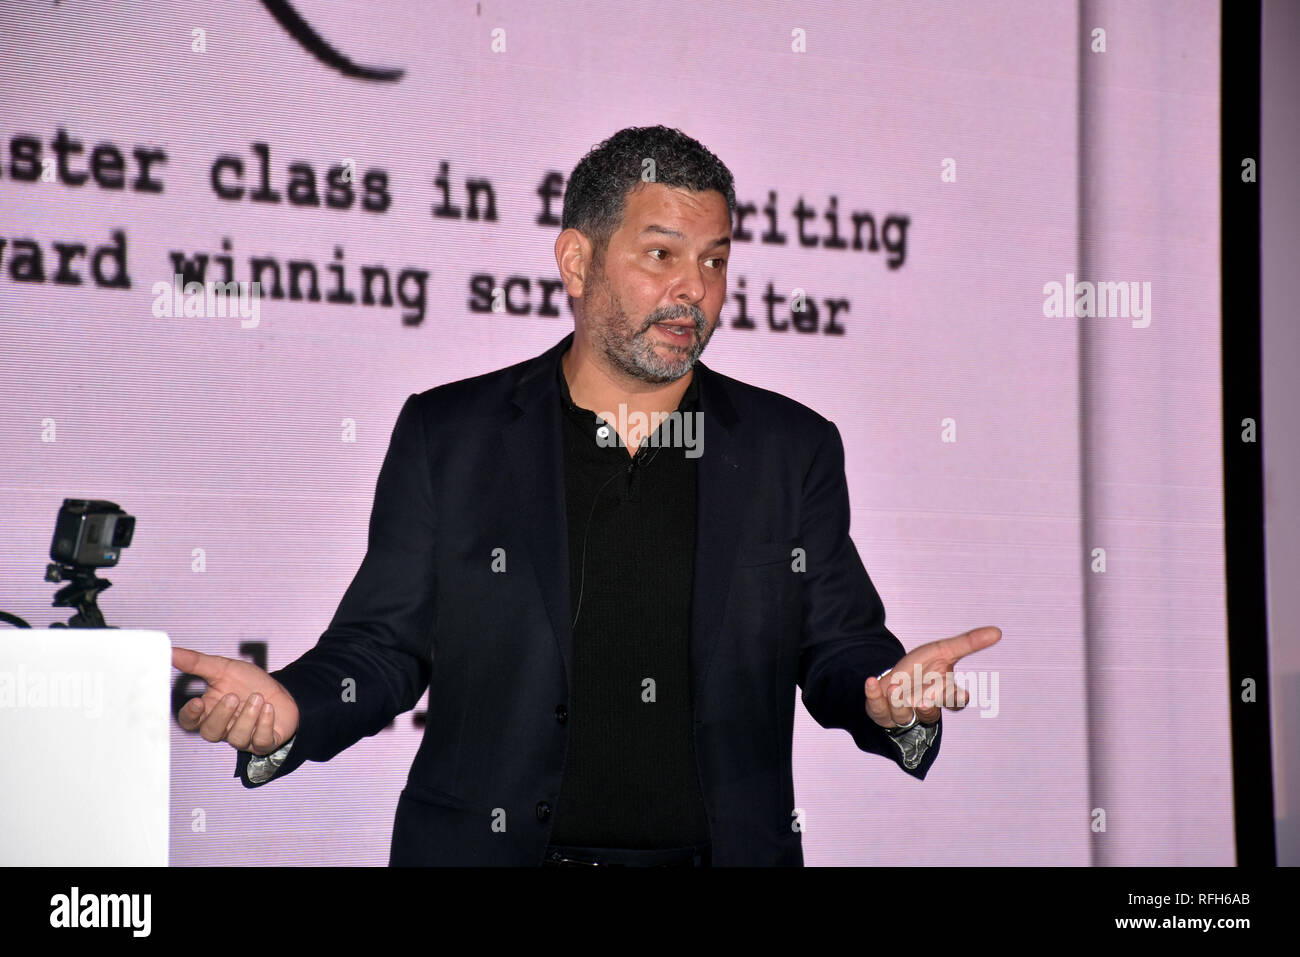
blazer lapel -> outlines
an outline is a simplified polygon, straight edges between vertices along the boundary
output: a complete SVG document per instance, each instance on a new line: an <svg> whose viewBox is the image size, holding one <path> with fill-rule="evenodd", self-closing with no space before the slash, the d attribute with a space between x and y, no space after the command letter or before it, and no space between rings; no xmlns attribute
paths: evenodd
<svg viewBox="0 0 1300 957"><path fill-rule="evenodd" d="M698 466L696 552L694 561L691 648L691 664L694 695L698 707L708 665L719 639L744 519L754 492L756 476L746 443L742 441L739 417L715 373L697 361L694 374L699 378L703 447Z"/></svg>
<svg viewBox="0 0 1300 957"><path fill-rule="evenodd" d="M570 592L559 389L555 377L555 364L574 338L571 332L565 339L525 366L511 399L517 416L504 427L502 436L515 489L514 518L528 546L548 618L563 659L568 687L572 687L572 635L570 625Z"/></svg>

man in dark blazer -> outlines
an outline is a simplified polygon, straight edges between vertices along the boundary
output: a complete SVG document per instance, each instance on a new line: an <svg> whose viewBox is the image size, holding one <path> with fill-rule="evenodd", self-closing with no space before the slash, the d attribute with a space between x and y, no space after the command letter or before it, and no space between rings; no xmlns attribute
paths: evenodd
<svg viewBox="0 0 1300 957"><path fill-rule="evenodd" d="M367 555L316 647L271 676L247 663L176 648L175 666L209 681L209 691L180 711L181 724L239 749L236 772L249 788L289 773L307 760L326 761L430 696L424 735L396 811L391 864L687 863L725 865L802 865L801 832L790 767L796 686L812 718L922 780L939 752L942 708L965 705L951 672L959 657L998 641L998 629L980 629L903 653L851 538L842 441L834 423L789 398L728 378L698 361L722 310L734 201L730 175L707 150L679 132L657 127L622 131L588 155L570 177L556 259L575 310L575 331L535 359L408 397L398 417L376 487ZM558 847L552 830L589 839ZM584 486L603 466L615 466L599 487ZM657 179L645 179L643 157L656 159Z"/></svg>

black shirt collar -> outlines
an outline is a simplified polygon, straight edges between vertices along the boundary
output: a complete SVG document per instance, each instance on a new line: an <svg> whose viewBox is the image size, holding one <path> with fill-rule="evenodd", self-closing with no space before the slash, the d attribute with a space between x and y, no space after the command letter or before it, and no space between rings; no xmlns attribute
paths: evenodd
<svg viewBox="0 0 1300 957"><path fill-rule="evenodd" d="M562 361L564 353L556 360L556 373L558 380L562 405L570 411L592 416L597 414L593 411L580 408L574 403L564 374ZM683 412L694 410L698 404L699 392L699 372L697 366L676 411Z"/></svg>

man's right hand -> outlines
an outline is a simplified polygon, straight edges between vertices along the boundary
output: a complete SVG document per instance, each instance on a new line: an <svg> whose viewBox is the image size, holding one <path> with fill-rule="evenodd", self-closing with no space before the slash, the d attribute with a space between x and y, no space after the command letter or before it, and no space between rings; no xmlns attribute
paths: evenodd
<svg viewBox="0 0 1300 957"><path fill-rule="evenodd" d="M224 740L238 750L265 756L277 750L296 733L299 719L298 707L287 690L264 670L246 661L207 654L179 647L172 647L172 665L183 673L195 675L208 682L208 690L199 698L191 699L178 713L178 723L187 731L198 730L204 739L215 742Z"/></svg>

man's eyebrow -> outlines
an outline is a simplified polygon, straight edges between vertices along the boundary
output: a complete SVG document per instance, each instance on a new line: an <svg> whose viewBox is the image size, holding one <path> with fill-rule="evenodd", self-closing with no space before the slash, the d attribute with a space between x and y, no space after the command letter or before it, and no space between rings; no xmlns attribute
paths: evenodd
<svg viewBox="0 0 1300 957"><path fill-rule="evenodd" d="M650 224L642 230L640 235L644 235L647 233L654 233L668 236L682 240L686 239L685 235L679 231L670 228L655 224ZM724 236L717 239L706 248L711 249L720 246L725 246L730 247L731 243L731 238Z"/></svg>

